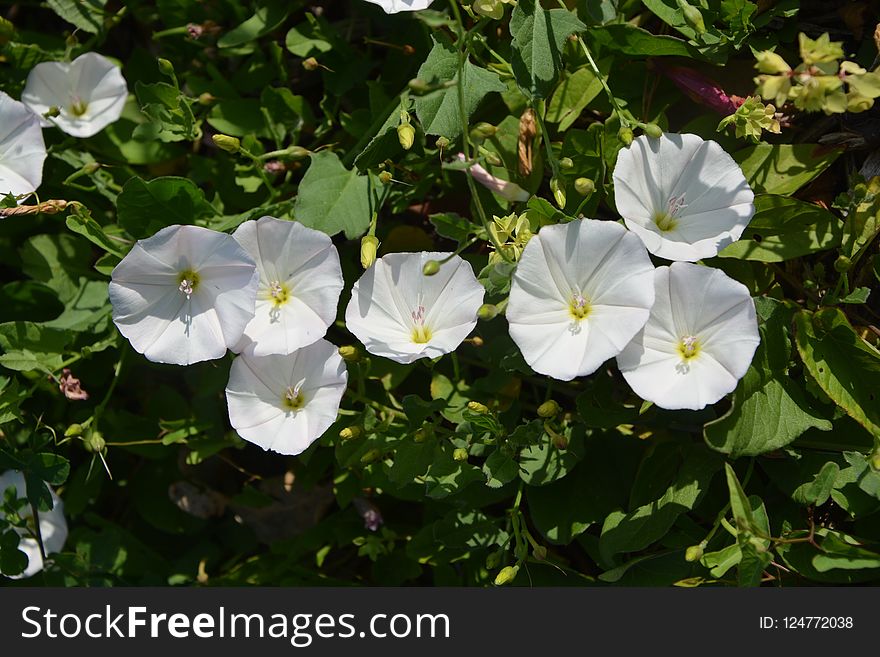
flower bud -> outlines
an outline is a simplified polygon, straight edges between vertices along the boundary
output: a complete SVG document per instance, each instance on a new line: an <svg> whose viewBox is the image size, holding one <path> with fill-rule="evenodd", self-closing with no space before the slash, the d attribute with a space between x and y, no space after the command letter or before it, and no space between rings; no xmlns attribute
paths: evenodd
<svg viewBox="0 0 880 657"><path fill-rule="evenodd" d="M173 77L175 73L174 68L172 64L169 60L163 58L159 58L157 62L159 71L164 75L169 77Z"/></svg>
<svg viewBox="0 0 880 657"><path fill-rule="evenodd" d="M430 86L423 80L418 78L414 78L409 81L408 84L409 89L417 93L425 93L430 90Z"/></svg>
<svg viewBox="0 0 880 657"><path fill-rule="evenodd" d="M467 461L468 457L468 453L467 449L463 448L456 448L453 452L453 459L458 462Z"/></svg>
<svg viewBox="0 0 880 657"><path fill-rule="evenodd" d="M704 554L704 550L703 546L698 544L699 545L693 545L687 548L685 554L685 560L688 562L695 562L700 560Z"/></svg>
<svg viewBox="0 0 880 657"><path fill-rule="evenodd" d="M568 157L563 157L559 162L559 167L565 170L569 170L573 168L574 164L572 159Z"/></svg>
<svg viewBox="0 0 880 657"><path fill-rule="evenodd" d="M302 61L302 65L304 69L308 71L312 71L316 70L319 66L318 61L314 57L310 57Z"/></svg>
<svg viewBox="0 0 880 657"><path fill-rule="evenodd" d="M560 413L562 409L556 401L551 399L541 404L537 409L537 413L540 418L551 419Z"/></svg>
<svg viewBox="0 0 880 657"><path fill-rule="evenodd" d="M54 118L60 116L60 109L56 106L52 106L42 115L46 118Z"/></svg>
<svg viewBox="0 0 880 657"><path fill-rule="evenodd" d="M558 178L555 177L550 179L550 186L555 202L560 209L564 209L566 202L566 197L564 185Z"/></svg>
<svg viewBox="0 0 880 657"><path fill-rule="evenodd" d="M519 569L518 566L505 566L496 576L494 583L497 586L501 586L510 583L516 578Z"/></svg>
<svg viewBox="0 0 880 657"><path fill-rule="evenodd" d="M488 164L495 166L502 166L503 162L498 154L485 148L481 146L478 146L478 150L479 154L483 156Z"/></svg>
<svg viewBox="0 0 880 657"><path fill-rule="evenodd" d="M229 153L238 153L241 147L240 139L223 134L213 134L212 140L217 147Z"/></svg>
<svg viewBox="0 0 880 657"><path fill-rule="evenodd" d="M547 555L547 548L541 545L538 545L533 548L533 554L536 560L542 561L546 559Z"/></svg>
<svg viewBox="0 0 880 657"><path fill-rule="evenodd" d="M82 435L84 428L79 424L76 423L72 424L65 430L64 435L66 437L73 437Z"/></svg>
<svg viewBox="0 0 880 657"><path fill-rule="evenodd" d="M373 462L379 459L381 455L380 450L376 449L372 449L367 452L361 457L360 462L366 464Z"/></svg>
<svg viewBox="0 0 880 657"><path fill-rule="evenodd" d="M361 358L361 354L359 349L352 345L346 345L339 347L338 352L345 362L358 362Z"/></svg>
<svg viewBox="0 0 880 657"><path fill-rule="evenodd" d="M575 191L582 196L587 196L591 194L595 191L595 182L589 178L583 177L579 177L574 182Z"/></svg>
<svg viewBox="0 0 880 657"><path fill-rule="evenodd" d="M698 34L702 34L706 32L705 23L701 12L695 7L691 5L685 0L677 0L677 4L682 11L685 22Z"/></svg>
<svg viewBox="0 0 880 657"><path fill-rule="evenodd" d="M485 405L479 402L475 401L471 401L467 403L467 408L471 411L475 413L484 414L489 414L490 412L489 408Z"/></svg>
<svg viewBox="0 0 880 657"><path fill-rule="evenodd" d="M400 123L397 128L398 139L401 146L404 150L409 150L413 145L415 137L415 130L411 124L407 123Z"/></svg>
<svg viewBox="0 0 880 657"><path fill-rule="evenodd" d="M310 155L311 151L308 149L301 146L291 146L285 150L285 159L289 159L295 161L301 160Z"/></svg>
<svg viewBox="0 0 880 657"><path fill-rule="evenodd" d="M474 139L488 139L495 135L497 131L497 127L487 122L480 122L470 130L470 136Z"/></svg>
<svg viewBox="0 0 880 657"><path fill-rule="evenodd" d="M479 319L487 321L492 319L498 315L498 311L497 307L493 304L484 304L478 309L477 314Z"/></svg>
<svg viewBox="0 0 880 657"><path fill-rule="evenodd" d="M385 170L380 173L378 177L380 182L384 185L390 184L393 179L393 174L389 171Z"/></svg>
<svg viewBox="0 0 880 657"><path fill-rule="evenodd" d="M438 273L440 269L440 265L439 261L435 260L429 260L424 264L423 269L423 276L432 276Z"/></svg>
<svg viewBox="0 0 880 657"><path fill-rule="evenodd" d="M375 263L378 249L380 242L374 235L366 235L361 239L360 259L363 269L368 269Z"/></svg>
<svg viewBox="0 0 880 657"><path fill-rule="evenodd" d="M633 131L628 127L621 127L618 133L618 139L626 146L631 145L634 139Z"/></svg>
<svg viewBox="0 0 880 657"><path fill-rule="evenodd" d="M342 429L339 433L339 437L343 440L351 440L359 438L363 432L359 426L354 425Z"/></svg>
<svg viewBox="0 0 880 657"><path fill-rule="evenodd" d="M447 138L441 136L436 140L435 144L437 148L442 150L448 147L450 142Z"/></svg>
<svg viewBox="0 0 880 657"><path fill-rule="evenodd" d="M842 273L848 272L852 265L851 259L847 256L841 255L835 260L834 267L837 272Z"/></svg>
<svg viewBox="0 0 880 657"><path fill-rule="evenodd" d="M86 437L84 441L84 446L87 451L93 453L99 453L103 452L106 446L106 443L101 433L96 430L92 430Z"/></svg>
<svg viewBox="0 0 880 657"><path fill-rule="evenodd" d="M644 126L644 131L647 136L654 139L658 139L662 137L663 133L662 129L655 123L649 123Z"/></svg>
<svg viewBox="0 0 880 657"><path fill-rule="evenodd" d="M199 95L198 100L199 104L206 106L213 104L217 99L214 95L208 92L205 92Z"/></svg>

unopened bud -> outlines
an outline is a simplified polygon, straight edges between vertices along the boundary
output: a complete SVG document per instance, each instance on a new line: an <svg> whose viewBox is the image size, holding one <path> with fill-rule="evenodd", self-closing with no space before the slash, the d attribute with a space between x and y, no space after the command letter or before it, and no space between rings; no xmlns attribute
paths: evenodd
<svg viewBox="0 0 880 657"><path fill-rule="evenodd" d="M78 46L79 42L77 38L75 33L71 33L66 37L65 41L65 45L68 49L72 49Z"/></svg>
<svg viewBox="0 0 880 657"><path fill-rule="evenodd" d="M424 264L422 272L424 276L432 276L438 273L440 269L440 265L439 261L435 260L429 260Z"/></svg>
<svg viewBox="0 0 880 657"><path fill-rule="evenodd" d="M835 260L834 267L837 272L842 273L848 272L852 265L851 259L847 256L841 255Z"/></svg>
<svg viewBox="0 0 880 657"><path fill-rule="evenodd" d="M60 109L56 106L52 106L42 115L46 118L54 118L60 116Z"/></svg>
<svg viewBox="0 0 880 657"><path fill-rule="evenodd" d="M701 12L695 7L691 5L685 0L677 0L677 4L682 11L685 21L696 33L701 34L705 33L706 31L705 23Z"/></svg>
<svg viewBox="0 0 880 657"><path fill-rule="evenodd" d="M314 57L310 57L303 60L302 65L304 69L308 71L312 71L316 70L319 66L318 61Z"/></svg>
<svg viewBox="0 0 880 657"><path fill-rule="evenodd" d="M384 185L390 184L393 180L393 176L391 172L386 170L380 172L378 176L379 181Z"/></svg>
<svg viewBox="0 0 880 657"><path fill-rule="evenodd" d="M407 123L400 123L397 128L398 139L401 146L404 150L409 150L413 145L415 137L415 130L411 124Z"/></svg>
<svg viewBox="0 0 880 657"><path fill-rule="evenodd" d="M104 451L106 443L101 433L96 430L92 430L84 440L84 446L87 451L93 453L100 453Z"/></svg>
<svg viewBox="0 0 880 657"><path fill-rule="evenodd" d="M688 562L695 562L700 560L704 554L704 550L703 546L698 544L699 545L693 545L687 548L685 554L685 560Z"/></svg>
<svg viewBox="0 0 880 657"><path fill-rule="evenodd" d="M84 175L90 175L96 172L101 168L101 164L96 162L91 162L82 166L80 170Z"/></svg>
<svg viewBox="0 0 880 657"><path fill-rule="evenodd" d="M487 122L480 122L470 130L470 136L474 139L488 139L495 135L497 131L497 127Z"/></svg>
<svg viewBox="0 0 880 657"><path fill-rule="evenodd" d="M587 196L591 194L595 191L595 182L589 178L583 177L579 177L574 182L575 191L582 196Z"/></svg>
<svg viewBox="0 0 880 657"><path fill-rule="evenodd" d="M284 158L295 161L301 160L310 155L311 151L305 147L299 146L291 146L285 150Z"/></svg>
<svg viewBox="0 0 880 657"><path fill-rule="evenodd" d="M626 146L631 145L634 139L633 131L628 127L622 127L618 132L618 139Z"/></svg>
<svg viewBox="0 0 880 657"><path fill-rule="evenodd" d="M84 428L79 424L76 423L72 424L65 430L64 435L66 437L73 437L82 435Z"/></svg>
<svg viewBox="0 0 880 657"><path fill-rule="evenodd" d="M380 242L374 235L366 235L361 239L360 259L363 269L368 269L375 263L378 249Z"/></svg>
<svg viewBox="0 0 880 657"><path fill-rule="evenodd" d="M574 166L573 160L568 157L564 157L559 160L559 165L561 169L568 170L572 169Z"/></svg>
<svg viewBox="0 0 880 657"><path fill-rule="evenodd" d="M547 555L547 548L541 545L538 545L533 548L533 554L536 560L542 561L546 559Z"/></svg>
<svg viewBox="0 0 880 657"><path fill-rule="evenodd" d="M175 73L172 63L168 60L160 57L157 61L159 71L164 75L169 77L173 77Z"/></svg>
<svg viewBox="0 0 880 657"><path fill-rule="evenodd" d="M663 136L663 132L659 125L655 123L649 123L644 126L644 133L649 137L654 139L658 139Z"/></svg>
<svg viewBox="0 0 880 657"><path fill-rule="evenodd" d="M475 413L484 414L489 414L490 412L489 408L485 405L479 402L475 401L471 401L467 403L467 408L471 411Z"/></svg>
<svg viewBox="0 0 880 657"><path fill-rule="evenodd" d="M436 140L435 144L437 148L442 150L448 148L450 141L446 138L442 136Z"/></svg>
<svg viewBox="0 0 880 657"><path fill-rule="evenodd" d="M467 461L468 457L468 453L467 449L463 448L456 448L453 452L453 459L458 462Z"/></svg>
<svg viewBox="0 0 880 657"><path fill-rule="evenodd" d="M487 321L492 319L498 315L498 308L493 304L484 304L478 309L477 314L479 319Z"/></svg>
<svg viewBox="0 0 880 657"><path fill-rule="evenodd" d="M380 458L381 454L380 450L376 449L372 449L367 452L361 457L360 462L366 464L373 462Z"/></svg>
<svg viewBox="0 0 880 657"><path fill-rule="evenodd" d="M555 177L550 180L550 186L555 202L560 209L564 209L566 202L566 197L564 185L558 178Z"/></svg>
<svg viewBox="0 0 880 657"><path fill-rule="evenodd" d="M241 145L239 139L225 134L214 134L212 140L217 147L229 153L235 153L239 152Z"/></svg>
<svg viewBox="0 0 880 657"><path fill-rule="evenodd" d="M207 106L212 104L218 99L214 95L208 92L204 92L198 96L198 101L200 105Z"/></svg>
<svg viewBox="0 0 880 657"><path fill-rule="evenodd" d="M478 146L478 150L479 154L485 158L486 162L493 166L502 166L503 162L498 154L485 148L481 146Z"/></svg>
<svg viewBox="0 0 880 657"><path fill-rule="evenodd" d="M501 586L510 583L516 578L519 569L518 566L505 566L496 576L494 583L497 586Z"/></svg>
<svg viewBox="0 0 880 657"><path fill-rule="evenodd" d="M339 437L343 440L351 440L359 438L363 434L362 429L358 426L350 426L342 429L339 433Z"/></svg>
<svg viewBox="0 0 880 657"><path fill-rule="evenodd" d="M550 419L559 414L562 409L556 401L551 399L541 404L537 409L537 413L540 418Z"/></svg>
<svg viewBox="0 0 880 657"><path fill-rule="evenodd" d="M357 362L360 360L361 356L360 350L356 347L352 345L346 345L339 347L338 352L345 362Z"/></svg>
<svg viewBox="0 0 880 657"><path fill-rule="evenodd" d="M430 90L430 86L423 80L418 78L414 78L409 81L408 84L409 89L417 93L425 93Z"/></svg>

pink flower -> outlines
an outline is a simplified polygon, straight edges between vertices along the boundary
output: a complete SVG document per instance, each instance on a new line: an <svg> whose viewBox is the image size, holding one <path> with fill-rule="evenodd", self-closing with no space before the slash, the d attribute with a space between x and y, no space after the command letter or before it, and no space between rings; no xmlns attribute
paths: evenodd
<svg viewBox="0 0 880 657"><path fill-rule="evenodd" d="M661 65L655 62L655 66L694 101L710 107L724 117L734 113L743 100L736 102L735 97L730 96L713 80L693 69L686 67Z"/></svg>
<svg viewBox="0 0 880 657"><path fill-rule="evenodd" d="M511 202L525 202L530 198L531 194L515 183L496 177L491 174L479 164L474 162L467 170L475 180L491 191ZM461 162L466 162L465 154L459 153L456 158Z"/></svg>

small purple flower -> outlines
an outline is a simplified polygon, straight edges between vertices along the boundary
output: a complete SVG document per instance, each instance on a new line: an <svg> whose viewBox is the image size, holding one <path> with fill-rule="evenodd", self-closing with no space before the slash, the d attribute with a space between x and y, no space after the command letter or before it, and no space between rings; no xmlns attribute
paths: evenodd
<svg viewBox="0 0 880 657"><path fill-rule="evenodd" d="M361 516L364 522L364 527L370 531L374 532L378 530L384 523L381 513L377 506L368 500L361 498L354 498L353 503L356 509Z"/></svg>
<svg viewBox="0 0 880 657"><path fill-rule="evenodd" d="M693 100L709 107L723 116L733 114L741 103L737 103L735 99L727 94L716 82L696 70L687 67L662 65L654 63L656 67Z"/></svg>

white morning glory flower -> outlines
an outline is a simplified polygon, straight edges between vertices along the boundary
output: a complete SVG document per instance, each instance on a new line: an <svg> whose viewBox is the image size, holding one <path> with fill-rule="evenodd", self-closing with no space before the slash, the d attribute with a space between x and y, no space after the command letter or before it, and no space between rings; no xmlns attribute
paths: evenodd
<svg viewBox="0 0 880 657"><path fill-rule="evenodd" d="M618 354L645 324L654 299L653 266L643 245L637 237L615 222L582 219L559 225L545 226L526 245L513 277L506 314L510 334L530 366L537 372L563 381L592 373L608 359Z"/></svg>
<svg viewBox="0 0 880 657"><path fill-rule="evenodd" d="M435 358L455 350L473 329L477 321L477 312L483 301L485 290L477 280L470 264L456 255L440 267L439 272L432 276L424 276L423 271L424 264L432 260L441 261L452 255L448 253L422 252L388 254L381 258L355 283L346 312L346 326L365 346L369 352L402 363L410 363L421 358Z"/></svg>
<svg viewBox="0 0 880 657"><path fill-rule="evenodd" d="M623 375L636 394L662 408L698 410L716 402L735 389L738 380L745 375L760 340L754 303L746 287L717 269L688 263L674 263L668 267L657 267L654 280L656 298L648 323L618 357L618 365Z"/></svg>
<svg viewBox="0 0 880 657"><path fill-rule="evenodd" d="M325 335L328 327L336 318L338 301L343 285L342 273L338 253L329 236L294 221L285 221L266 216L256 221L245 221L232 235L255 261L260 278L254 317L246 327L243 339L233 351L243 351L249 344L254 343L253 355L286 354L312 343Z"/></svg>
<svg viewBox="0 0 880 657"><path fill-rule="evenodd" d="M237 344L254 313L259 276L254 261L231 236L201 227L176 225L164 228L148 239L140 240L113 270L109 290L115 324L136 350L151 361L184 365L222 357L228 348Z"/></svg>
<svg viewBox="0 0 880 657"><path fill-rule="evenodd" d="M47 554L61 552L68 535L68 529L63 510L63 503L50 487L50 491L54 507L49 512L39 512L39 524L44 549ZM17 575L6 575L12 579L18 579L31 577L43 569L44 564L37 540L24 533L21 529L16 529L21 536L18 549L26 554L28 558L28 564L24 571ZM27 493L26 481L21 471L9 470L0 475L0 502L2 502L6 490L12 487L18 500L26 499ZM22 518L29 519L33 517L32 508L27 501L18 512Z"/></svg>
<svg viewBox="0 0 880 657"><path fill-rule="evenodd" d="M425 9L431 5L434 0L365 0L372 4L378 5L388 14L393 14L404 11L413 11Z"/></svg>
<svg viewBox="0 0 880 657"><path fill-rule="evenodd" d="M693 261L714 256L725 247L739 238L754 214L754 195L737 163L715 141L707 141L696 135L665 133L657 139L643 135L634 140L631 146L620 150L613 175L616 205L628 228L638 235L652 254L670 260Z"/></svg>
<svg viewBox="0 0 880 657"><path fill-rule="evenodd" d="M18 196L33 192L41 185L43 166L47 154L38 118L23 104L0 91L0 197L10 194Z"/></svg>
<svg viewBox="0 0 880 657"><path fill-rule="evenodd" d="M128 97L128 89L120 69L104 56L88 51L71 62L45 62L38 64L30 71L21 100L34 112L40 116L45 127L56 125L67 134L83 138L95 135L108 125L118 120ZM52 108L57 108L59 114L50 120L43 117Z"/></svg>
<svg viewBox="0 0 880 657"><path fill-rule="evenodd" d="M255 356L249 348L233 361L226 393L230 423L242 438L263 448L282 454L295 455L304 451L336 421L341 399L347 385L347 371L337 348L326 340L320 340L287 355Z"/></svg>

